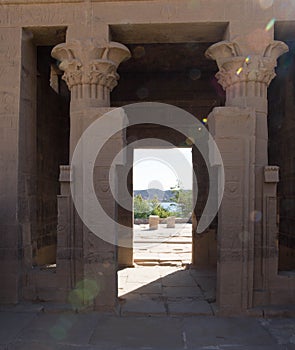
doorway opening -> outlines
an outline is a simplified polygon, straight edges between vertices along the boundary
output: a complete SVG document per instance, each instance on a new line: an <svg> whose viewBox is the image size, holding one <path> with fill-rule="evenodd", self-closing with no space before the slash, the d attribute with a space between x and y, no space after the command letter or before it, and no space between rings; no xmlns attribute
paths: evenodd
<svg viewBox="0 0 295 350"><path fill-rule="evenodd" d="M134 266L118 271L118 296L121 303L121 315L144 314L177 315L182 313L213 315L212 305L215 301L215 294L216 274L215 270L198 270L193 267L193 229L196 225L195 204L195 195L197 191L197 183L193 175L193 151L191 147L181 148L176 147L163 149L139 148L133 151L133 174L132 178L133 190L133 258Z"/></svg>
<svg viewBox="0 0 295 350"><path fill-rule="evenodd" d="M165 260L156 256L157 266L152 259L151 251L137 250L137 243L133 213L118 207L118 221L130 228L130 244L131 248L118 247L118 295L121 305L121 314L175 314L179 313L194 314L212 314L215 297L217 254L217 219L201 234L196 234L196 227L205 207L209 191L209 178L205 162L201 154L193 144L186 144L187 137L171 127L145 122L145 123L128 126L126 130L126 145L152 138L170 143L172 148L185 148L191 151L192 167L195 171L199 184L197 200L192 211L189 233L191 237L186 237L190 251L186 253L188 257L172 265L168 254L175 254L167 250ZM204 54L207 48L218 40L207 38L201 42L191 41L165 42L132 40L127 41L119 37L117 28L112 28L112 39L123 43L131 50L132 58L121 64L118 70L120 77L120 84L111 94L111 107L118 107L137 102L158 102L176 106L190 113L206 126L207 116L214 107L224 105L225 95L215 78L218 69L214 61L208 61ZM127 188L131 195L135 189L132 172L129 172ZM134 165L133 155L127 154L128 169ZM148 261L143 257L141 264L139 255L150 253ZM123 290L122 285L127 282L130 290ZM148 150L153 145L145 143L144 147ZM149 230L149 223L145 223L145 229ZM177 179L171 186L177 187ZM162 224L166 230L167 221ZM141 231L141 235L148 231ZM179 256L184 252L179 252ZM146 35L142 38L147 39Z"/></svg>
<svg viewBox="0 0 295 350"><path fill-rule="evenodd" d="M133 234L133 259L135 264L146 266L164 265L175 266L183 266L192 262L192 222L193 202L192 177L193 173L192 166L192 152L191 148L172 148L170 149L134 149L134 155L133 178L133 213L134 217Z"/></svg>

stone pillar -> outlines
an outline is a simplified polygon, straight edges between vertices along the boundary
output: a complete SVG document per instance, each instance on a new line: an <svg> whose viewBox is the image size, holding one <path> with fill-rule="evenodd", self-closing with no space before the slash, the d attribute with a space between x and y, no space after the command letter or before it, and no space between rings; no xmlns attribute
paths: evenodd
<svg viewBox="0 0 295 350"><path fill-rule="evenodd" d="M84 113L86 109L90 108L107 107L110 105L110 93L117 84L119 77L117 70L120 63L130 57L130 52L124 45L115 42L111 42L107 44L101 45L92 39L86 40L74 40L55 46L52 51L52 56L60 61L59 68L64 71L63 79L66 81L71 93L71 122L70 145L70 158L72 155L75 147L86 126L81 127L80 115ZM90 119L89 123L94 121Z"/></svg>
<svg viewBox="0 0 295 350"><path fill-rule="evenodd" d="M222 203L218 213L218 228L217 243L218 247L217 270L217 302L220 313L225 315L241 313L252 306L253 274L253 248L254 230L253 223L249 219L250 214L254 209L254 170L255 148L255 111L249 108L241 109L237 107L219 107L214 109L208 117L209 129L220 151L223 161L225 176L225 188ZM213 154L211 161L214 162Z"/></svg>
<svg viewBox="0 0 295 350"><path fill-rule="evenodd" d="M60 61L59 68L64 71L63 77L71 91L71 105L70 116L71 120L70 143L70 158L72 158L75 148L81 136L90 124L112 109L109 107L110 101L110 92L117 84L119 77L117 70L119 64L130 56L129 50L123 45L113 42L101 45L91 38L87 40L72 40L66 43L58 45L52 50L52 56ZM64 232L70 239L63 239L59 241L65 243L68 247L58 247L58 263L63 260L63 264L69 273L73 275L71 279L66 279L69 286L64 289L74 288L69 293L71 302L78 307L89 306L93 308L111 310L116 306L117 288L117 247L103 240L95 235L84 225L74 209L70 215L68 207L72 205L63 193L59 198L59 216L60 230L65 224L66 220L64 215L71 218L71 223ZM111 192L108 175L113 157L122 149L124 142L123 133L118 133L110 138L105 148L100 152L94 168L93 180L97 198L111 219L116 220L117 211L116 204ZM64 281L65 270L60 269L60 283ZM83 192L87 193L87 185L82 182ZM104 135L105 130L99 130L97 136ZM75 170L71 167L70 171L75 177ZM65 263L68 258L69 264ZM100 225L102 230L104 225Z"/></svg>
<svg viewBox="0 0 295 350"><path fill-rule="evenodd" d="M126 208L133 208L133 196L131 195L133 191L133 175L132 171L133 163L133 150L130 146L126 151L126 161L124 165L118 167L118 178L121 179L127 180L127 186L119 186L118 191L118 195L123 206L119 205L118 208L118 222L126 228L129 227L129 230L124 229L124 232L119 232L118 239L118 263L120 268L129 267L134 267L133 256L133 225L134 223L133 210L127 210ZM127 146L127 140L124 145Z"/></svg>
<svg viewBox="0 0 295 350"><path fill-rule="evenodd" d="M16 303L24 298L24 289L27 283L27 274L32 268L32 253L31 240L34 229L36 209L36 179L35 175L36 159L36 55L31 33L16 27L1 27L0 32L0 159L0 273L1 284L0 293L0 303Z"/></svg>
<svg viewBox="0 0 295 350"><path fill-rule="evenodd" d="M171 217L167 217L167 226L165 227L170 228L175 228L175 224L176 218L175 216L169 216Z"/></svg>
<svg viewBox="0 0 295 350"><path fill-rule="evenodd" d="M156 230L158 229L159 221L159 216L157 215L150 215L149 218L149 229L152 230Z"/></svg>
<svg viewBox="0 0 295 350"><path fill-rule="evenodd" d="M129 51L124 45L114 42L102 46L98 44L93 40L88 39L84 41L75 40L55 46L52 52L52 56L60 61L59 68L64 71L63 78L71 91L71 99L72 105L81 104L86 107L96 107L109 106L109 101L110 93L117 84L119 77L117 70L119 64L129 56Z"/></svg>
<svg viewBox="0 0 295 350"><path fill-rule="evenodd" d="M262 278L263 271L262 267L263 251L263 220L257 220L252 218L263 217L263 198L264 168L268 163L268 154L267 150L268 144L267 111L267 89L270 83L275 76L275 70L277 58L284 53L288 51L287 45L279 41L271 41L268 36L262 36L257 39L254 46L244 38L238 38L233 41L224 41L213 45L207 50L206 55L208 58L216 60L219 70L216 77L226 92L226 107L238 107L241 111L240 113L247 108L253 109L255 116L255 150L254 165L255 173L254 182L250 185L255 188L254 199L254 205L247 219L249 223L254 222L254 276L253 287L254 291L253 300L250 296L247 308L263 302L263 298L255 294L264 293L263 289ZM229 124L228 136L235 137L235 124L234 123L232 129ZM225 198L222 205L224 207L230 205ZM250 198L248 198L246 208L250 207ZM245 127L244 134L245 136L248 132ZM222 232L222 227L219 227L219 232ZM230 135L229 130L233 130ZM245 207L241 208L241 210L245 210Z"/></svg>
<svg viewBox="0 0 295 350"><path fill-rule="evenodd" d="M0 167L0 184L1 188L0 193L0 211L1 219L0 228L1 232L0 239L0 276L1 280L0 297L0 303L17 303L19 300L19 295L20 273L21 269L20 258L21 255L19 237L20 230L17 210L18 196L18 148L20 116L20 90L21 78L20 74L21 66L21 32L19 28L0 28L0 73L1 77L0 94L0 131L1 135L0 140L0 152L1 156Z"/></svg>

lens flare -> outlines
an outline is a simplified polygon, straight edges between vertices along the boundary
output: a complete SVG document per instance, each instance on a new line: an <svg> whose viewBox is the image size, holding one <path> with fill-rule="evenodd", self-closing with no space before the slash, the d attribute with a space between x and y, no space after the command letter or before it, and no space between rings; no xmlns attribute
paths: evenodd
<svg viewBox="0 0 295 350"><path fill-rule="evenodd" d="M96 280L85 279L81 281L77 283L76 288L71 291L68 299L71 304L74 308L82 308L84 304L85 305L91 303L99 293L101 289Z"/></svg>
<svg viewBox="0 0 295 350"><path fill-rule="evenodd" d="M193 69L189 72L189 76L191 80L197 80L201 78L201 71L199 69L195 68Z"/></svg>
<svg viewBox="0 0 295 350"><path fill-rule="evenodd" d="M205 125L208 121L208 119L207 118L203 118L202 121Z"/></svg>
<svg viewBox="0 0 295 350"><path fill-rule="evenodd" d="M272 18L267 24L265 28L265 31L269 31L274 25L276 20L275 18Z"/></svg>
<svg viewBox="0 0 295 350"><path fill-rule="evenodd" d="M241 67L237 70L236 74L239 76L243 70L243 67Z"/></svg>
<svg viewBox="0 0 295 350"><path fill-rule="evenodd" d="M142 46L136 46L138 47L134 48L133 53L133 57L136 59L142 58L145 54L145 48Z"/></svg>
<svg viewBox="0 0 295 350"><path fill-rule="evenodd" d="M250 63L250 56L247 56L245 60L245 63L248 64Z"/></svg>
<svg viewBox="0 0 295 350"><path fill-rule="evenodd" d="M49 334L50 334L52 338L59 341L65 339L67 335L69 330L72 328L75 321L75 316L70 314L69 315L65 315L60 317L57 321L55 325L49 330Z"/></svg>
<svg viewBox="0 0 295 350"><path fill-rule="evenodd" d="M51 337L57 340L62 340L66 338L67 332L64 328L57 325L56 325L51 328L49 334L50 332Z"/></svg>
<svg viewBox="0 0 295 350"><path fill-rule="evenodd" d="M94 121L83 133L76 146L72 159L71 166L75 171L75 181L71 182L71 193L76 209L84 224L95 235L106 242L124 247L130 247L130 241L118 241L118 231L122 236L130 234L130 227L123 224L118 223L109 216L96 196L95 186L93 174L97 156L106 143L113 135L129 126L146 123L166 126L180 132L186 138L194 137L194 145L199 151L203 157L209 174L210 183L216 183L220 189L217 196L213 186L209 190L208 199L197 227L196 233L204 232L214 218L221 203L224 190L224 171L222 158L217 145L205 126L193 115L177 107L168 104L148 102L131 104L108 112ZM128 191L128 201L122 200L121 196L117 197L117 176L116 172L117 164L122 165L123 153L127 147L123 147L112 161L108 185L114 195L115 199L122 202L123 206L132 212L132 197ZM217 177L211 163L210 154L214 154L214 165L220 165L220 172ZM79 288L75 288L72 298L75 300L81 298ZM101 282L105 283L105 279L103 275L97 289L101 289ZM100 259L95 253L88 259ZM125 191L125 185L121 184L120 191ZM160 139L156 140L155 146L159 144Z"/></svg>
<svg viewBox="0 0 295 350"><path fill-rule="evenodd" d="M262 217L262 213L260 211L254 210L254 211L250 213L250 220L253 222L257 222L261 221Z"/></svg>

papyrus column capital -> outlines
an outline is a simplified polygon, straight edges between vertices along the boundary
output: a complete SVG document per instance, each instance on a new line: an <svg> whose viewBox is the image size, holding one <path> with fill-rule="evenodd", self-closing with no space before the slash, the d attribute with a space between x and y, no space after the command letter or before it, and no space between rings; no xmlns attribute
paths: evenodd
<svg viewBox="0 0 295 350"><path fill-rule="evenodd" d="M278 57L288 51L288 46L284 43L280 41L272 41L266 44L260 54L250 52L237 41L222 41L211 46L205 53L206 57L217 61L219 71L216 75L217 79L226 92L226 106L255 107L263 111L267 105L267 88L274 77L276 76L275 69Z"/></svg>
<svg viewBox="0 0 295 350"><path fill-rule="evenodd" d="M117 71L119 64L130 57L130 52L126 46L116 42L110 42L106 44L102 44L96 43L94 39L86 40L72 40L68 42L60 44L54 47L51 55L59 61L59 68L64 71L63 79L65 80L71 92L72 101L82 101L89 106L109 106L109 94L116 85L119 78Z"/></svg>

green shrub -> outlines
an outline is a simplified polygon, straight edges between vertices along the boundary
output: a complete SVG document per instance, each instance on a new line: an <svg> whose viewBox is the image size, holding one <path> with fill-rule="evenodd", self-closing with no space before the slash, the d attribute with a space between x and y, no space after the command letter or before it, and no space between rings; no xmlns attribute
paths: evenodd
<svg viewBox="0 0 295 350"><path fill-rule="evenodd" d="M148 218L151 212L151 208L149 203L148 201L143 199L141 195L138 195L134 197L134 218Z"/></svg>
<svg viewBox="0 0 295 350"><path fill-rule="evenodd" d="M153 209L151 213L151 215L157 215L161 218L166 218L172 215L171 212L170 212L165 209L160 205L159 205Z"/></svg>
<svg viewBox="0 0 295 350"><path fill-rule="evenodd" d="M149 217L149 215L157 215L161 218L166 218L172 215L175 215L175 213L172 213L162 207L159 202L157 198L158 197L155 197L151 200L144 200L140 194L134 197L134 218L137 219L144 219Z"/></svg>

